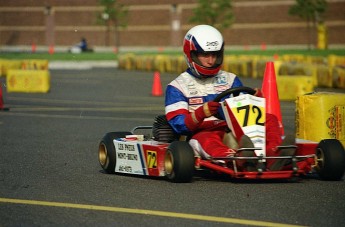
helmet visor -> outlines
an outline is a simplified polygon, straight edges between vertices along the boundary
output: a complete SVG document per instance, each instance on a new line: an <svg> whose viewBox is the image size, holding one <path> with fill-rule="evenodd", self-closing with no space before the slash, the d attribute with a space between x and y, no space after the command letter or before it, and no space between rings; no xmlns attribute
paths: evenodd
<svg viewBox="0 0 345 227"><path fill-rule="evenodd" d="M208 51L204 52L198 51L191 51L191 57L193 62L194 62L198 65L202 67L209 68L211 69L219 67L223 62L223 49L222 49L218 51ZM198 57L201 56L209 56L207 55L212 55L216 57L216 59L214 65L211 67L209 67L203 66Z"/></svg>

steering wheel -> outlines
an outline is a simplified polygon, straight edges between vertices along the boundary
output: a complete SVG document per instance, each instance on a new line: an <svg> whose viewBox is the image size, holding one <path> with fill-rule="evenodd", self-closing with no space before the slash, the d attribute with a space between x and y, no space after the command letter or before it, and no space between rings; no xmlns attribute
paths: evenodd
<svg viewBox="0 0 345 227"><path fill-rule="evenodd" d="M257 92L253 88L247 87L242 86L242 87L231 88L224 91L219 94L215 97L213 101L217 102L221 102L219 101L226 96L233 94L234 96L238 96L241 92L245 92L249 94L253 95ZM219 112L214 115L214 116L219 119L221 119L221 116Z"/></svg>
<svg viewBox="0 0 345 227"><path fill-rule="evenodd" d="M234 94L232 95L237 96L242 92L244 92L253 95L256 93L256 90L252 89L254 88L246 87L242 86L242 87L231 88L224 91L219 94L215 97L213 101L216 102L218 102L223 98L228 95Z"/></svg>

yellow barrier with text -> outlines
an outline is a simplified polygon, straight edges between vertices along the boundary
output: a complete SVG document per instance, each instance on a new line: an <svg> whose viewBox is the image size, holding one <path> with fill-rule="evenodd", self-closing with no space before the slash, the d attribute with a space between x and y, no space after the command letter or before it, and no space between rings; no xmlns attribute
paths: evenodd
<svg viewBox="0 0 345 227"><path fill-rule="evenodd" d="M279 99L282 100L296 100L297 96L303 95L307 93L313 92L314 88L313 79L311 78L313 77L300 75L301 76L291 76L281 75L276 77Z"/></svg>
<svg viewBox="0 0 345 227"><path fill-rule="evenodd" d="M21 65L21 69L25 69L30 70L32 69L37 70L48 70L48 64L49 66L48 60L38 59L31 59L29 60L23 60Z"/></svg>
<svg viewBox="0 0 345 227"><path fill-rule="evenodd" d="M333 87L337 88L341 88L345 89L345 67L337 66L335 67L334 67L332 72L333 82Z"/></svg>
<svg viewBox="0 0 345 227"><path fill-rule="evenodd" d="M6 77L8 73L9 70L16 69L21 69L22 63L22 61L20 60L14 60L0 59L0 76L2 76Z"/></svg>
<svg viewBox="0 0 345 227"><path fill-rule="evenodd" d="M16 92L37 93L47 93L50 89L50 75L49 71L45 70L9 70L6 78L7 90L9 92Z"/></svg>
<svg viewBox="0 0 345 227"><path fill-rule="evenodd" d="M299 96L296 102L296 137L304 139L310 140L318 142L323 139L338 139L345 147L345 94L341 93L322 92L318 93L313 93L301 96Z"/></svg>

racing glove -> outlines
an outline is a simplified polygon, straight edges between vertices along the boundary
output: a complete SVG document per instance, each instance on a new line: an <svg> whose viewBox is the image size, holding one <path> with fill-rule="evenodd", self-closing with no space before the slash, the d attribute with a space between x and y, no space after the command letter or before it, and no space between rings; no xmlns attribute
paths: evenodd
<svg viewBox="0 0 345 227"><path fill-rule="evenodd" d="M262 89L256 88L253 89L257 92L253 95L259 97L263 97L263 94L261 90Z"/></svg>
<svg viewBox="0 0 345 227"><path fill-rule="evenodd" d="M205 118L212 116L218 112L218 108L220 107L220 103L219 102L215 102L211 101L205 103L201 106L196 109L195 111L190 113L185 119L185 123L188 129L192 131L196 130L201 123L202 123Z"/></svg>

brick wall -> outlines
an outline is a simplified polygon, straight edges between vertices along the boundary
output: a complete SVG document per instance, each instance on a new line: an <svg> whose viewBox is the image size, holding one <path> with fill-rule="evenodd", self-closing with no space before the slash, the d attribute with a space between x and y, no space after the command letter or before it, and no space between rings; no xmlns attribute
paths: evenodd
<svg viewBox="0 0 345 227"><path fill-rule="evenodd" d="M117 38L113 29L108 34L105 27L96 23L96 16L102 9L99 5L97 0L18 0L14 1L0 0L0 45L30 45L34 43L41 45L69 46L80 41L80 37L86 37L91 46L114 46ZM288 15L288 10L294 1L290 0L265 0L261 1L247 0L238 0L233 2L235 18L235 22L232 27L223 31L224 38L227 45L260 45L264 43L268 45L307 45L309 37L306 23L299 18ZM122 0L128 7L129 11L127 27L119 32L119 42L121 46L180 46L184 35L189 28L193 26L188 21L196 2L195 0L168 0L164 1L146 0ZM326 18L326 23L328 30L328 38L329 44L345 44L345 0L330 0ZM173 31L172 26L174 20L180 20L180 29ZM316 31L312 31L311 39L312 43L316 44ZM47 15L46 6L51 6L50 15ZM173 4L177 4L177 8L173 8ZM164 2L164 4L157 4L157 2Z"/></svg>

